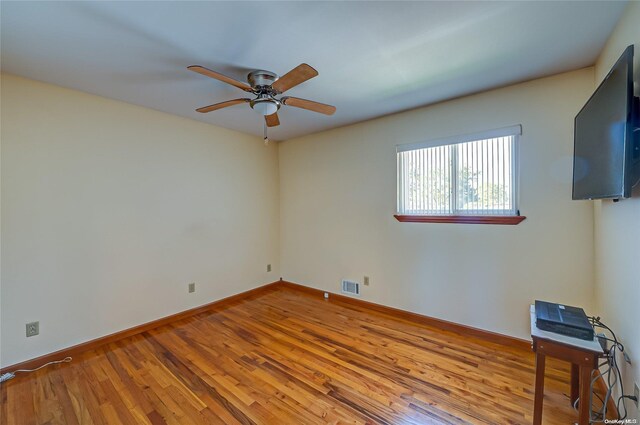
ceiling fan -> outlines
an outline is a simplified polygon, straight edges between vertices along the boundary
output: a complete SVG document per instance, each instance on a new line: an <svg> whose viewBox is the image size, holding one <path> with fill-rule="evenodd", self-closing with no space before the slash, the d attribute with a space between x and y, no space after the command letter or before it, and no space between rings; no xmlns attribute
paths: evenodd
<svg viewBox="0 0 640 425"><path fill-rule="evenodd" d="M192 65L187 69L221 81L253 94L255 98L242 98L225 101L196 109L197 112L206 113L238 104L249 103L250 107L265 117L265 141L266 139L266 126L271 127L279 126L280 122L277 113L282 105L300 108L328 115L334 114L336 110L334 106L295 97L285 96L278 99L277 96L298 85L318 75L317 71L307 64L303 63L293 69L281 77L272 72L263 70L254 70L247 75L248 84L234 79L199 65Z"/></svg>

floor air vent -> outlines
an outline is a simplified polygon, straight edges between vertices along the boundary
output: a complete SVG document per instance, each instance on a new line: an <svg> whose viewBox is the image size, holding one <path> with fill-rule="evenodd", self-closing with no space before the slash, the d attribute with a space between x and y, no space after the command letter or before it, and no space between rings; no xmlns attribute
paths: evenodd
<svg viewBox="0 0 640 425"><path fill-rule="evenodd" d="M356 282L346 280L342 280L342 292L345 293L355 295L360 295L360 284Z"/></svg>

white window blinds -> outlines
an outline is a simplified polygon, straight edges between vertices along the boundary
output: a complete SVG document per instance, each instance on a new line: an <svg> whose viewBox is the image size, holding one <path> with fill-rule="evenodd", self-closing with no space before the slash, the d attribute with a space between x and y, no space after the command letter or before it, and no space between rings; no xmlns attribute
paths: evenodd
<svg viewBox="0 0 640 425"><path fill-rule="evenodd" d="M397 146L398 183L398 214L405 215L517 215L517 177L516 162L517 139L521 132L520 125L471 135L467 135L427 142Z"/></svg>

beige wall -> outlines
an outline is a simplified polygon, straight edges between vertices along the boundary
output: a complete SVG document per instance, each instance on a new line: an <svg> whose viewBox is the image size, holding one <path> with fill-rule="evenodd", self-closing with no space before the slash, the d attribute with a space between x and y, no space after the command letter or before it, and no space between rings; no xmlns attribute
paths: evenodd
<svg viewBox="0 0 640 425"><path fill-rule="evenodd" d="M594 291L593 254L593 209L591 203L571 201L573 137L573 118L593 90L593 67L487 92L285 142L280 145L281 241L282 274L285 279L337 293L342 277L362 281L363 274L371 277L371 286L363 288L363 299L527 339L529 323L528 306L537 298L584 306L591 311ZM518 226L398 223L394 218L396 193L396 166L395 145L503 127L522 123L523 134L520 140L521 213L528 218Z"/></svg>
<svg viewBox="0 0 640 425"><path fill-rule="evenodd" d="M279 278L277 145L265 147L260 139L167 114L108 99L7 75L2 75L2 206L1 365L5 366L241 292ZM40 321L40 336L25 338L25 322ZM196 293L188 294L187 283L196 282ZM272 263L274 272L266 273L266 263Z"/></svg>
<svg viewBox="0 0 640 425"><path fill-rule="evenodd" d="M633 366L622 362L622 366L626 393L633 394L633 381L640 383L640 185L633 190L633 198L614 203L610 201L600 201L595 204L596 306L603 320L617 332L633 362ZM635 44L634 78L636 96L640 95L640 2L630 2L620 22L608 41L596 64L596 83L599 84L628 45ZM627 401L627 407L631 409L631 418L640 418L639 413L631 401Z"/></svg>

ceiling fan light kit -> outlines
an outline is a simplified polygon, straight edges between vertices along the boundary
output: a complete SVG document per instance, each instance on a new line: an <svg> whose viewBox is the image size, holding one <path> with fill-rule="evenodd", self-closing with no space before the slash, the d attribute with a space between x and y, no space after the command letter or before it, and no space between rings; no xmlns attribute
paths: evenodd
<svg viewBox="0 0 640 425"><path fill-rule="evenodd" d="M234 86L255 95L254 99L244 98L231 100L214 104L196 109L197 112L206 113L242 103L248 103L252 109L265 117L265 140L268 140L266 134L266 127L274 127L280 124L277 112L283 105L295 107L328 115L334 115L336 107L308 100L287 96L277 99L276 96L318 75L317 71L309 65L303 63L281 77L272 72L263 70L256 70L249 73L247 77L248 84L226 76L217 72L198 65L190 65L187 69Z"/></svg>
<svg viewBox="0 0 640 425"><path fill-rule="evenodd" d="M259 95L257 98L250 101L250 105L253 110L265 116L274 114L278 111L281 105L281 102L274 98L262 95Z"/></svg>

